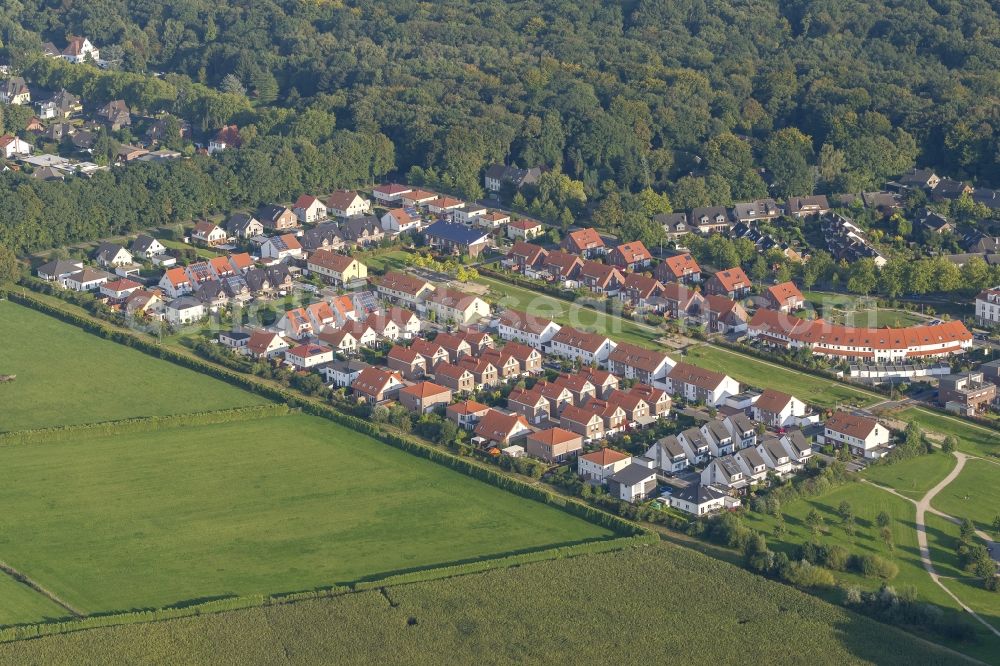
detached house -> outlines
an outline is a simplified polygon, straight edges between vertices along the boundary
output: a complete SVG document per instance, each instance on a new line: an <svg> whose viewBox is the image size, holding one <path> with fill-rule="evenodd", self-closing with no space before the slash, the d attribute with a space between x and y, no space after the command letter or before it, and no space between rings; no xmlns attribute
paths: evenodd
<svg viewBox="0 0 1000 666"><path fill-rule="evenodd" d="M210 155L223 151L230 148L239 148L242 142L237 125L233 124L222 127L210 141L207 150Z"/></svg>
<svg viewBox="0 0 1000 666"><path fill-rule="evenodd" d="M87 292L96 290L109 281L114 276L104 271L98 270L85 266L82 270L72 273L65 278L65 287L73 291L82 292Z"/></svg>
<svg viewBox="0 0 1000 666"><path fill-rule="evenodd" d="M672 494L670 498L670 506L695 516L705 515L719 510L739 507L740 503L738 499L732 498L722 489L709 485L699 483L690 485Z"/></svg>
<svg viewBox="0 0 1000 666"><path fill-rule="evenodd" d="M293 211L300 223L316 223L326 218L327 209L323 202L318 198L311 195L303 194L297 199L293 205Z"/></svg>
<svg viewBox="0 0 1000 666"><path fill-rule="evenodd" d="M766 389L758 398L752 406L753 419L769 427L782 428L798 423L798 419L806 415L806 405L795 397L772 389Z"/></svg>
<svg viewBox="0 0 1000 666"><path fill-rule="evenodd" d="M413 191L409 186L393 183L388 184L378 185L373 188L373 196L379 203L386 204L392 204L399 203L404 195Z"/></svg>
<svg viewBox="0 0 1000 666"><path fill-rule="evenodd" d="M578 278L580 283L595 293L611 296L618 293L624 281L624 276L617 268L598 262L589 260L584 262L579 272Z"/></svg>
<svg viewBox="0 0 1000 666"><path fill-rule="evenodd" d="M355 192L350 190L337 190L330 194L326 201L327 213L331 216L343 218L366 214L370 212L370 203Z"/></svg>
<svg viewBox="0 0 1000 666"><path fill-rule="evenodd" d="M363 370L357 378L351 383L351 388L355 395L372 405L395 399L404 385L400 376L397 372L386 370L372 366Z"/></svg>
<svg viewBox="0 0 1000 666"><path fill-rule="evenodd" d="M467 400L446 406L446 418L453 421L461 428L467 430L472 430L479 421L490 411L489 407L473 400Z"/></svg>
<svg viewBox="0 0 1000 666"><path fill-rule="evenodd" d="M477 296L442 287L428 294L425 303L427 310L434 313L439 322L454 322L460 324L467 324L489 316L490 308L488 304Z"/></svg>
<svg viewBox="0 0 1000 666"><path fill-rule="evenodd" d="M583 438L579 435L559 427L555 427L529 434L526 443L527 454L549 462L562 462L579 453L583 447Z"/></svg>
<svg viewBox="0 0 1000 666"><path fill-rule="evenodd" d="M0 154L7 159L11 159L16 155L29 155L32 151L32 146L18 137L8 134L0 136Z"/></svg>
<svg viewBox="0 0 1000 666"><path fill-rule="evenodd" d="M679 362L671 369L666 378L666 383L669 391L675 395L680 395L690 401L701 402L709 406L718 406L724 398L739 393L739 383L723 373L710 371L684 362Z"/></svg>
<svg viewBox="0 0 1000 666"><path fill-rule="evenodd" d="M109 243L105 242L100 244L95 253L95 258L98 264L105 267L119 267L128 265L133 263L133 256L124 246L114 243Z"/></svg>
<svg viewBox="0 0 1000 666"><path fill-rule="evenodd" d="M837 411L823 423L823 440L834 445L847 445L853 454L863 456L870 459L880 458L888 453L890 434L888 429L874 418L850 413L843 411Z"/></svg>
<svg viewBox="0 0 1000 666"><path fill-rule="evenodd" d="M206 221L198 221L195 226L192 233L192 239L210 247L223 244L227 241L227 235L225 231L213 223Z"/></svg>
<svg viewBox="0 0 1000 666"><path fill-rule="evenodd" d="M280 231L284 231L296 228L298 225L298 219L293 210L284 206L271 204L260 207L257 211L255 216L262 224L265 229Z"/></svg>
<svg viewBox="0 0 1000 666"><path fill-rule="evenodd" d="M98 48L93 45L87 37L73 36L69 36L67 47L58 54L61 58L71 63L78 64L91 60L95 62L100 59L100 53Z"/></svg>
<svg viewBox="0 0 1000 666"><path fill-rule="evenodd" d="M716 272L705 284L705 290L708 294L725 296L731 299L739 299L745 297L750 291L752 284L741 267L735 267L730 269Z"/></svg>
<svg viewBox="0 0 1000 666"><path fill-rule="evenodd" d="M286 351L285 354L285 362L297 369L307 369L333 360L333 350L323 345L312 343L297 346Z"/></svg>
<svg viewBox="0 0 1000 666"><path fill-rule="evenodd" d="M578 457L578 474L586 481L596 484L602 484L615 473L627 467L632 461L632 457L625 453L609 448L602 449Z"/></svg>
<svg viewBox="0 0 1000 666"><path fill-rule="evenodd" d="M531 433L531 429L523 416L512 414L505 414L499 411L491 409L480 420L474 429L474 434L482 439L487 443L492 443L497 445L508 446L515 440Z"/></svg>
<svg viewBox="0 0 1000 666"><path fill-rule="evenodd" d="M578 255L587 258L591 258L605 254L607 250L603 240L596 230L592 228L584 228L567 233L561 244L562 249L568 253Z"/></svg>
<svg viewBox="0 0 1000 666"><path fill-rule="evenodd" d="M82 270L84 266L83 262L74 260L55 260L41 265L36 270L36 274L40 279L51 282L57 282L64 287L66 278L74 273Z"/></svg>
<svg viewBox="0 0 1000 666"><path fill-rule="evenodd" d="M701 281L701 268L690 253L669 257L655 267L654 274L657 279L664 283L671 282L696 283Z"/></svg>
<svg viewBox="0 0 1000 666"><path fill-rule="evenodd" d="M420 414L429 413L442 406L446 406L450 403L452 395L450 389L427 381L423 381L401 389L399 393L399 401L407 410Z"/></svg>
<svg viewBox="0 0 1000 666"><path fill-rule="evenodd" d="M95 114L97 120L107 126L112 132L116 132L125 127L131 126L131 116L129 108L124 100L113 100L98 109Z"/></svg>
<svg viewBox="0 0 1000 666"><path fill-rule="evenodd" d="M243 349L242 352L256 359L267 359L272 358L284 352L289 346L279 334L273 332L262 330L256 330L252 332L246 345Z"/></svg>
<svg viewBox="0 0 1000 666"><path fill-rule="evenodd" d="M130 247L133 256L140 256L148 259L158 255L166 254L167 249L161 242L151 236L144 234L140 234L132 243Z"/></svg>
<svg viewBox="0 0 1000 666"><path fill-rule="evenodd" d="M420 224L420 218L413 213L404 208L394 208L389 210L381 217L380 222L383 230L394 234L419 230Z"/></svg>
<svg viewBox="0 0 1000 666"><path fill-rule="evenodd" d="M229 235L236 238L247 239L263 234L264 230L263 224L253 216L245 213L236 213L230 217L225 226Z"/></svg>
<svg viewBox="0 0 1000 666"><path fill-rule="evenodd" d="M632 271L641 271L648 267L652 262L652 255L641 241L634 241L626 243L620 244L611 251L608 258L610 264L623 270Z"/></svg>
<svg viewBox="0 0 1000 666"><path fill-rule="evenodd" d="M704 299L701 316L709 331L727 334L734 333L742 333L748 331L749 316L746 310L740 303L722 295L710 295Z"/></svg>
<svg viewBox="0 0 1000 666"><path fill-rule="evenodd" d="M183 267L175 267L167 270L161 278L159 282L159 287L165 291L170 297L175 298L194 290L194 285Z"/></svg>
<svg viewBox="0 0 1000 666"><path fill-rule="evenodd" d="M513 240L529 240L541 235L545 232L542 224L536 220L522 219L507 223L506 231L507 237Z"/></svg>
<svg viewBox="0 0 1000 666"><path fill-rule="evenodd" d="M632 503L640 502L648 498L655 490L657 485L655 471L648 465L652 465L652 461L648 461L641 459L635 459L631 464L608 477L607 482L609 493L618 499Z"/></svg>
<svg viewBox="0 0 1000 666"><path fill-rule="evenodd" d="M433 284L421 278L403 273L390 271L377 280L377 290L382 297L392 302L396 302L415 307L419 304L422 304L425 299L435 288Z"/></svg>
<svg viewBox="0 0 1000 666"><path fill-rule="evenodd" d="M356 246L364 248L379 243L384 239L385 235L379 220L372 216L355 216L345 219L341 228L344 238Z"/></svg>
<svg viewBox="0 0 1000 666"><path fill-rule="evenodd" d="M804 297L797 287L790 281L768 287L764 295L767 307L773 310L787 313L796 311L804 307Z"/></svg>
<svg viewBox="0 0 1000 666"><path fill-rule="evenodd" d="M424 230L424 236L429 246L442 253L465 255L476 258L490 245L490 234L481 229L471 228L465 225L442 221L438 221L432 224Z"/></svg>
<svg viewBox="0 0 1000 666"><path fill-rule="evenodd" d="M487 192L499 193L505 185L517 190L521 189L523 186L536 183L541 175L541 169L537 167L524 169L514 166L508 166L501 164L493 164L487 170L484 177L484 187Z"/></svg>
<svg viewBox="0 0 1000 666"><path fill-rule="evenodd" d="M285 235L270 237L260 246L260 254L262 258L270 258L280 262L291 258L299 258L302 254L302 247L295 235L291 234L283 234Z"/></svg>
<svg viewBox="0 0 1000 666"><path fill-rule="evenodd" d="M787 202L786 209L787 214L793 217L800 218L816 216L825 214L829 212L830 208L828 201L825 195L813 195L815 196L797 197L790 197Z"/></svg>
<svg viewBox="0 0 1000 666"><path fill-rule="evenodd" d="M26 105L31 103L31 96L30 91L23 77L14 76L10 78L2 84L0 84L0 103L11 105Z"/></svg>
<svg viewBox="0 0 1000 666"><path fill-rule="evenodd" d="M678 282L668 282L663 285L663 289L660 298L662 302L660 308L665 316L676 319L684 319L697 316L702 312L706 299L698 292Z"/></svg>
<svg viewBox="0 0 1000 666"><path fill-rule="evenodd" d="M328 282L338 286L346 285L359 280L367 279L367 269L366 265L352 257L336 253L329 250L318 249L310 254L307 263L307 269L312 273L320 274Z"/></svg>

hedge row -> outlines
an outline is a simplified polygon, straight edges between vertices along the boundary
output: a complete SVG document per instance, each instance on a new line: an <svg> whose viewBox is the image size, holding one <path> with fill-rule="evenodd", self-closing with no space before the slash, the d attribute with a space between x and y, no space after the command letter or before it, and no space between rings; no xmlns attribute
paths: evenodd
<svg viewBox="0 0 1000 666"><path fill-rule="evenodd" d="M272 404L246 407L171 415L142 417L100 422L16 431L0 434L0 445L36 443L62 440L80 435L104 435L109 436L127 433L147 432L167 428L175 428L181 426L196 426L253 420L289 414L291 410L285 404Z"/></svg>
<svg viewBox="0 0 1000 666"><path fill-rule="evenodd" d="M27 294L9 292L11 300L46 313L105 338L217 378L293 408L301 408L304 412L327 419L370 436L392 446L427 459L524 497L559 507L567 512L620 534L630 536L644 533L645 529L638 525L594 508L576 500L568 499L501 473L471 459L456 456L411 438L388 432L368 421L341 412L330 406L298 396L289 391L266 384L253 377L226 369L191 355L180 353L140 337L133 333L116 328L44 302Z"/></svg>

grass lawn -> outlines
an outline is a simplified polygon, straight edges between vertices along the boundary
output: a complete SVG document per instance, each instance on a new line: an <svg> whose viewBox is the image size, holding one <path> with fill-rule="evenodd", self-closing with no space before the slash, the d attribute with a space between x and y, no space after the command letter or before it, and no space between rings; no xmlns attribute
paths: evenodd
<svg viewBox="0 0 1000 666"><path fill-rule="evenodd" d="M323 419L297 415L105 437L82 436L74 441L0 447L0 464L6 479L0 486L0 558L85 613L151 607L219 596L304 590L417 568L608 537L611 532L546 505L530 501L388 446Z"/></svg>
<svg viewBox="0 0 1000 666"><path fill-rule="evenodd" d="M898 412L895 417L908 422L914 422L925 431L942 435L954 435L958 440L958 450L974 455L1000 460L1000 432L992 429L955 418L918 408L911 407Z"/></svg>
<svg viewBox="0 0 1000 666"><path fill-rule="evenodd" d="M1000 630L1000 594L985 590L980 579L961 569L955 550L957 546L960 531L959 526L939 516L928 513L926 519L931 558L938 573L943 576L942 581L949 590L996 628Z"/></svg>
<svg viewBox="0 0 1000 666"><path fill-rule="evenodd" d="M0 625L36 623L51 619L62 619L69 616L68 612L45 596L13 578L5 573L0 573Z"/></svg>
<svg viewBox="0 0 1000 666"><path fill-rule="evenodd" d="M860 327L907 327L924 323L926 319L916 314L902 310L874 307L874 299L862 299L855 296L832 292L810 291L803 294L804 298L824 319L844 325ZM860 301L867 301L861 306L856 305Z"/></svg>
<svg viewBox="0 0 1000 666"><path fill-rule="evenodd" d="M798 545L815 538L821 543L842 545L853 554L876 554L892 560L899 566L899 574L891 583L895 585L914 584L921 600L950 608L957 608L956 604L932 581L920 562L915 525L915 506L907 501L864 483L850 483L836 488L820 497L797 500L782 507L787 532L779 537L774 535L775 517L754 513L748 515L747 525L765 534L772 548L792 555ZM884 510L893 518L891 526L895 548L892 554L880 537L875 517ZM856 533L852 539L843 530L837 510L842 501L850 502L856 517ZM878 579L869 579L849 572L833 572L837 579L857 584L866 589L877 589L882 582ZM818 537L814 537L805 518L814 507L825 520L824 530Z"/></svg>
<svg viewBox="0 0 1000 666"><path fill-rule="evenodd" d="M0 645L0 661L7 663L79 664L84 663L337 663L434 664L487 662L491 663L568 664L606 662L610 646L618 662L657 663L669 654L675 662L733 664L746 660L749 639L756 662L768 664L799 662L846 665L878 663L888 666L953 664L956 657L895 628L883 625L798 591L689 550L663 545L524 565L520 567L316 600L138 625L104 628ZM699 618L704 628L692 627L692 618Z"/></svg>
<svg viewBox="0 0 1000 666"><path fill-rule="evenodd" d="M957 464L956 458L952 455L938 451L933 454L920 456L889 465L872 465L863 472L864 476L871 481L890 487L903 494L914 499L919 499L944 478Z"/></svg>
<svg viewBox="0 0 1000 666"><path fill-rule="evenodd" d="M932 501L934 508L960 519L972 519L979 529L995 536L992 524L995 517L1000 516L1000 465L986 460L968 460L960 475L936 495Z"/></svg>
<svg viewBox="0 0 1000 666"><path fill-rule="evenodd" d="M773 364L748 356L710 345L702 345L689 348L685 360L708 369L724 372L741 382L760 387L770 387L791 393L806 403L827 407L845 404L861 406L872 404L880 399L876 396L831 380Z"/></svg>
<svg viewBox="0 0 1000 666"><path fill-rule="evenodd" d="M180 250L191 249L195 251L198 256L204 259L211 259L220 255L221 253L206 247L193 244L183 243L185 242L159 238L160 242L168 249Z"/></svg>
<svg viewBox="0 0 1000 666"><path fill-rule="evenodd" d="M379 271L394 270L401 270L407 267L405 259L410 256L408 252L401 250L393 250L389 251L374 251L371 253L360 253L352 255L371 269Z"/></svg>
<svg viewBox="0 0 1000 666"><path fill-rule="evenodd" d="M4 300L0 305L0 336L5 341L0 361L0 374L16 374L16 381L0 384L0 432L6 431L197 411L205 411L265 403L264 399L219 381L97 336L26 307Z"/></svg>
<svg viewBox="0 0 1000 666"><path fill-rule="evenodd" d="M481 276L477 281L490 286L490 299L501 307L525 311L537 316L548 317L560 324L602 333L617 341L624 341L650 348L656 348L654 341L664 333L656 328L604 312L600 312L538 292L487 277Z"/></svg>

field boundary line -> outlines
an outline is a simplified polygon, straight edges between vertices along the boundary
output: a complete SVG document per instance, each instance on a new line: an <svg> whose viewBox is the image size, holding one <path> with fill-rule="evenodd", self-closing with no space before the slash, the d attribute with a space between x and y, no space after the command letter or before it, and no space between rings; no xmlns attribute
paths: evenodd
<svg viewBox="0 0 1000 666"><path fill-rule="evenodd" d="M3 561L0 561L0 571L9 576L16 581L27 586L36 592L44 596L77 618L84 618L87 614L75 608L55 594L44 587L29 577Z"/></svg>

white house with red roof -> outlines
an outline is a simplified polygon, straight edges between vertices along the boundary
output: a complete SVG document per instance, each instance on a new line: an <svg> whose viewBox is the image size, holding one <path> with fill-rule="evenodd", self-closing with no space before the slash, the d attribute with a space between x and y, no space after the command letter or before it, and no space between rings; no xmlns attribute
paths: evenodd
<svg viewBox="0 0 1000 666"><path fill-rule="evenodd" d="M593 363L601 364L605 363L617 344L606 336L601 334L582 331L568 326L562 328L552 337L550 345L552 354L571 360L577 360L586 365Z"/></svg>
<svg viewBox="0 0 1000 666"><path fill-rule="evenodd" d="M157 285L166 292L171 298L175 298L194 290L194 285L183 266L167 269Z"/></svg>
<svg viewBox="0 0 1000 666"><path fill-rule="evenodd" d="M544 227L538 220L525 219L522 219L507 223L506 234L511 240L522 240L527 241L544 234Z"/></svg>
<svg viewBox="0 0 1000 666"><path fill-rule="evenodd" d="M870 459L880 458L887 454L889 449L890 433L886 427L873 417L841 411L837 411L823 423L823 433L820 438L828 443L844 445L848 446L853 454L863 456Z"/></svg>
<svg viewBox="0 0 1000 666"><path fill-rule="evenodd" d="M224 244L227 239L227 235L225 231L217 225L211 222L202 220L197 222L192 232L192 239L205 245L210 246L214 246Z"/></svg>
<svg viewBox="0 0 1000 666"><path fill-rule="evenodd" d="M552 320L523 312L509 309L501 315L499 323L499 334L503 340L520 342L539 350L544 350L548 348L550 342L559 331L561 327Z"/></svg>
<svg viewBox="0 0 1000 666"><path fill-rule="evenodd" d="M307 343L288 349L285 353L285 363L297 369L307 369L333 360L333 350L327 346L315 343Z"/></svg>
<svg viewBox="0 0 1000 666"><path fill-rule="evenodd" d="M298 198L293 205L293 210L300 223L313 223L318 222L326 218L327 214L327 210L326 206L319 198L312 195L302 194Z"/></svg>
<svg viewBox="0 0 1000 666"><path fill-rule="evenodd" d="M93 45L87 37L74 36L70 36L66 47L60 54L61 58L71 63L76 64L86 62L89 58L95 62L100 59L100 52L98 48Z"/></svg>
<svg viewBox="0 0 1000 666"><path fill-rule="evenodd" d="M391 204L400 202L404 194L412 193L412 188L406 185L394 183L389 183L375 186L372 193L377 202L384 204Z"/></svg>
<svg viewBox="0 0 1000 666"><path fill-rule="evenodd" d="M285 340L277 333L271 331L261 330L254 330L251 335L246 345L241 351L246 354L254 358L261 359L267 359L275 357L290 347Z"/></svg>
<svg viewBox="0 0 1000 666"><path fill-rule="evenodd" d="M124 301L130 295L134 292L142 288L142 284L127 278L120 279L105 283L100 286L100 294L108 298L109 302L116 303Z"/></svg>
<svg viewBox="0 0 1000 666"><path fill-rule="evenodd" d="M718 406L727 396L739 394L740 390L739 382L722 373L712 371L684 362L677 362L667 375L666 379L667 389L670 393L681 396L690 401L703 403L709 406Z"/></svg>
<svg viewBox="0 0 1000 666"><path fill-rule="evenodd" d="M351 387L355 395L366 400L371 405L377 404L394 399L398 396L400 390L405 386L398 372L386 370L378 367L370 366L362 371L358 377L352 382Z"/></svg>
<svg viewBox="0 0 1000 666"><path fill-rule="evenodd" d="M609 448L602 448L597 451L579 456L578 461L578 474L585 480L597 484L603 483L615 473L629 466L632 461L632 457L625 453Z"/></svg>
<svg viewBox="0 0 1000 666"><path fill-rule="evenodd" d="M302 246L294 234L285 234L283 235L271 237L261 245L260 250L261 257L280 261L291 258L296 258L302 256Z"/></svg>
<svg viewBox="0 0 1000 666"><path fill-rule="evenodd" d="M0 136L0 151L5 159L10 159L15 155L29 155L32 151L32 146L18 137L8 134Z"/></svg>
<svg viewBox="0 0 1000 666"><path fill-rule="evenodd" d="M412 214L404 208L391 208L380 218L381 226L386 232L395 233L401 233L419 230L421 219L417 214Z"/></svg>
<svg viewBox="0 0 1000 666"><path fill-rule="evenodd" d="M760 395L751 408L754 420L774 428L781 428L797 424L800 418L806 416L807 406L800 400L791 395L769 388Z"/></svg>

